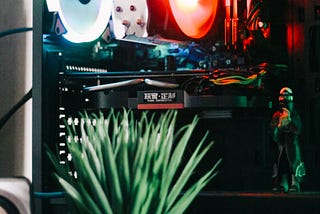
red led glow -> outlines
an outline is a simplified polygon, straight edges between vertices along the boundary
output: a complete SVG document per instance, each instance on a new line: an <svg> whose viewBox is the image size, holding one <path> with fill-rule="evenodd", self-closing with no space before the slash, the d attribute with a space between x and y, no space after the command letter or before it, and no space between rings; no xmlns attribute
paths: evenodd
<svg viewBox="0 0 320 214"><path fill-rule="evenodd" d="M201 38L205 36L209 31L211 29L216 16L218 5L218 0L169 0L169 3L173 16L182 32L189 37L194 38Z"/></svg>
<svg viewBox="0 0 320 214"><path fill-rule="evenodd" d="M296 23L295 24L287 26L287 44L288 52L292 54L301 52L303 51L304 37L304 30L303 26Z"/></svg>

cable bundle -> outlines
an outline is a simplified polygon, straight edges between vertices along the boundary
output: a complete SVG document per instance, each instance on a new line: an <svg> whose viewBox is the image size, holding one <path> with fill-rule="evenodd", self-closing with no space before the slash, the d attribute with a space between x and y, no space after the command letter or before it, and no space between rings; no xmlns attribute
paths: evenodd
<svg viewBox="0 0 320 214"><path fill-rule="evenodd" d="M210 81L216 85L220 85L237 84L246 85L250 84L256 80L260 77L267 73L265 69L262 69L258 72L254 72L256 73L245 71L246 72L239 70L240 71L230 70L218 70L213 73L213 77L208 80Z"/></svg>

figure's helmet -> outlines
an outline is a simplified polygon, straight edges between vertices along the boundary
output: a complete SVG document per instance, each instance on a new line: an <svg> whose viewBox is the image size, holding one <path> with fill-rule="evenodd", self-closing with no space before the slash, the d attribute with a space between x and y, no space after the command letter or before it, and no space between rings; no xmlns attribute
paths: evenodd
<svg viewBox="0 0 320 214"><path fill-rule="evenodd" d="M293 94L292 90L288 87L284 87L280 90L279 97L279 102L288 103L293 101Z"/></svg>

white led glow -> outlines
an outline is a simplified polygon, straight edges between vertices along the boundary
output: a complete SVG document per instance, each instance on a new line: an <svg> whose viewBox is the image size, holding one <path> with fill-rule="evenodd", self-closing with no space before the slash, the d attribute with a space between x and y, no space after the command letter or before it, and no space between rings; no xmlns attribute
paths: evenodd
<svg viewBox="0 0 320 214"><path fill-rule="evenodd" d="M51 0L47 0L46 3L47 1L47 6L49 11L52 12L58 11L59 9L59 1Z"/></svg>
<svg viewBox="0 0 320 214"><path fill-rule="evenodd" d="M177 0L177 7L181 10L185 11L186 13L191 12L197 9L198 4L199 4L198 0Z"/></svg>
<svg viewBox="0 0 320 214"><path fill-rule="evenodd" d="M68 40L75 43L88 42L92 41L98 38L105 30L107 26L110 19L111 13L111 9L113 4L112 0L91 0L88 4L84 4L77 0L47 0L48 9L51 12L57 11L63 24L67 31L68 32L62 35Z"/></svg>

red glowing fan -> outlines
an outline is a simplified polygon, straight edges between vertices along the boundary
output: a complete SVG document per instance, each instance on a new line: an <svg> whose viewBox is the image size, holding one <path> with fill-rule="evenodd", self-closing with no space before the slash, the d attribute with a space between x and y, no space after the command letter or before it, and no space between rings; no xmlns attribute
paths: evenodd
<svg viewBox="0 0 320 214"><path fill-rule="evenodd" d="M166 38L178 40L187 40L191 39L200 40L223 40L224 29L223 28L225 16L224 4L224 0L147 0L149 13L148 32L150 36L158 34Z"/></svg>
<svg viewBox="0 0 320 214"><path fill-rule="evenodd" d="M210 30L214 22L217 12L218 4L218 0L169 0L169 5L174 18L182 32L189 37L198 39L204 37Z"/></svg>

